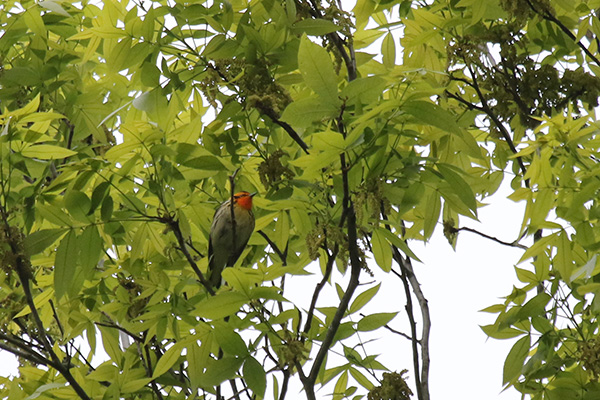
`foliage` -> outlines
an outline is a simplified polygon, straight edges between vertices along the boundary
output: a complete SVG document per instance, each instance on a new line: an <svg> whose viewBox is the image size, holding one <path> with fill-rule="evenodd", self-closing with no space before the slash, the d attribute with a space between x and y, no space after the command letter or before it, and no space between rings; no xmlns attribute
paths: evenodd
<svg viewBox="0 0 600 400"><path fill-rule="evenodd" d="M535 237L520 261L534 260L516 270L521 283L502 303L486 310L499 314L496 323L483 329L494 338L520 337L506 358L504 382L535 398L592 398L597 391L597 255L597 126L592 112L599 92L595 2L577 0L576 8L551 0L498 1L358 1L350 13L333 2L276 1L152 2L111 1L102 3L22 0L0 4L0 104L0 260L3 271L0 278L0 347L20 357L19 376L2 379L2 395L42 397L212 398L223 395L285 398L290 380L298 378L308 399L316 399L315 391L331 381L334 400L352 396L410 396L402 373L386 373L411 364L417 398L428 399L429 315L411 260L419 260L409 248L410 240L428 241L440 221L452 245L487 195L495 193L506 173L512 177L512 200L527 202L520 240ZM223 272L228 285L215 292L205 284L208 229L215 207L230 196L233 187L260 193L255 199L256 231L237 265ZM357 314L380 290L377 282L357 294L359 284L370 282L374 267L397 279L404 292L414 357L389 366L357 351L361 332L382 331L396 313ZM306 309L286 297L285 287L300 277L316 259L322 276ZM339 298L335 307L325 307L320 295L327 284L337 287ZM334 350L344 355L344 364L333 362ZM402 26L401 49L395 41ZM526 247L518 240L508 245ZM85 341L91 350L78 348Z"/></svg>

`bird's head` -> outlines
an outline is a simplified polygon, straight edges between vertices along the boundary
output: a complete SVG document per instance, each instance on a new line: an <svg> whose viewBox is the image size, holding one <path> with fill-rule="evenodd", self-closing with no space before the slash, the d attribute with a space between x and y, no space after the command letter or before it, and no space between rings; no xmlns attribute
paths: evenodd
<svg viewBox="0 0 600 400"><path fill-rule="evenodd" d="M244 209L248 211L252 209L252 204L253 196L257 193L251 193L244 191L235 194L233 198L235 203Z"/></svg>

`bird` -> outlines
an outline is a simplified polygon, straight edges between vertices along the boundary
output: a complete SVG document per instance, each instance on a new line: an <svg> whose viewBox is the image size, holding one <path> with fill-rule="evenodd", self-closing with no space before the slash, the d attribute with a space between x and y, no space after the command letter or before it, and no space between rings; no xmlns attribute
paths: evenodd
<svg viewBox="0 0 600 400"><path fill-rule="evenodd" d="M255 220L252 211L252 204L253 198L256 193L251 193L244 191L237 193L231 198L221 204L215 212L209 236L209 247L208 251L209 263L209 276L208 283L215 289L220 287L222 278L221 275L224 268L233 266L242 253L255 227ZM232 234L234 230L231 218L231 202L233 199L233 212L235 220L235 241Z"/></svg>

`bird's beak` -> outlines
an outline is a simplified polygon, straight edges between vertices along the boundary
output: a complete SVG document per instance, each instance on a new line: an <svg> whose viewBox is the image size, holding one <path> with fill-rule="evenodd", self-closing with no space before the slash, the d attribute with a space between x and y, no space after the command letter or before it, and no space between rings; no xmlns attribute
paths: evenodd
<svg viewBox="0 0 600 400"><path fill-rule="evenodd" d="M250 197L254 197L258 192L253 192L255 193L251 193L250 196Z"/></svg>

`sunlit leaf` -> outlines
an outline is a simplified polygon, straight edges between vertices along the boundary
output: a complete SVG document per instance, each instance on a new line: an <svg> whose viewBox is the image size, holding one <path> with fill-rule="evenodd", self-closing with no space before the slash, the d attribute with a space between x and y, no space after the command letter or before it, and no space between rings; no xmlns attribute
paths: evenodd
<svg viewBox="0 0 600 400"><path fill-rule="evenodd" d="M305 82L313 91L319 95L324 102L329 102L335 104L339 103L337 84L337 79L330 56L326 50L311 41L304 35L301 40L298 55L298 65Z"/></svg>
<svg viewBox="0 0 600 400"><path fill-rule="evenodd" d="M371 242L373 250L373 254L378 266L386 272L389 272L391 269L392 257L392 251L390 245L386 239L385 235L382 231L382 229L377 229L373 231L372 238Z"/></svg>
<svg viewBox="0 0 600 400"><path fill-rule="evenodd" d="M515 343L508 354L504 364L503 373L503 383L508 383L519 377L523 368L523 365L530 349L530 336L526 335Z"/></svg>
<svg viewBox="0 0 600 400"><path fill-rule="evenodd" d="M33 158L44 160L55 160L67 158L77 154L77 152L63 147L53 145L41 144L33 145L26 148L21 151L21 154L26 157Z"/></svg>
<svg viewBox="0 0 600 400"><path fill-rule="evenodd" d="M377 313L364 316L358 323L357 328L360 331L370 331L381 328L383 326L388 324L398 313Z"/></svg>

